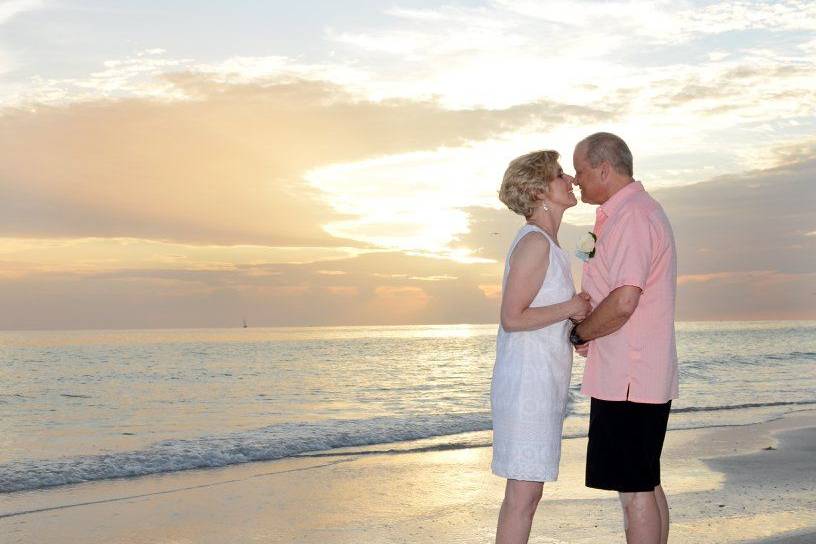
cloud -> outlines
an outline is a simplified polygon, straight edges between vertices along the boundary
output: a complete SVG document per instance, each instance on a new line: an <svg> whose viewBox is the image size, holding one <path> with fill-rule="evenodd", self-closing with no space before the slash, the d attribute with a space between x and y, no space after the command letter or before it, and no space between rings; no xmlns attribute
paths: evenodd
<svg viewBox="0 0 816 544"><path fill-rule="evenodd" d="M352 84L356 91L372 97L434 96L448 108L501 107L543 101L566 103L615 113L603 126L586 126L587 131L608 130L624 135L643 163L653 167L648 173L664 185L685 184L692 180L768 166L753 162L760 139L764 145L778 144L794 132L804 134L813 130L811 105L816 99L816 63L808 48L807 34L816 24L816 10L812 2L718 2L701 5L684 2L539 2L510 0L492 2L477 7L447 6L425 9L392 9L374 26L327 32L327 38L341 53L340 58L354 58L356 67L365 68L368 76ZM542 139L565 128L563 124L541 132ZM541 40L542 33L556 35L559 39ZM790 122L802 122L801 128L791 128Z"/></svg>
<svg viewBox="0 0 816 544"><path fill-rule="evenodd" d="M103 63L104 69L90 74L87 78L71 81L77 88L91 90L94 97L107 96L132 96L184 99L172 83L160 77L169 71L182 69L191 63L194 59L170 59L162 57L166 50L155 48L138 52L134 57L118 60L108 60Z"/></svg>
<svg viewBox="0 0 816 544"><path fill-rule="evenodd" d="M673 225L678 249L678 320L816 318L816 302L813 297L816 274L816 220L812 210L816 197L816 153L810 141L797 143L785 148L772 150L782 164L773 168L746 172L681 187L650 190L667 212ZM476 255L503 262L508 248L523 220L504 209L473 207L465 209L469 218L469 231L458 238L457 243L470 248ZM562 246L572 253L578 238L587 229L563 223L559 237ZM580 282L581 266L572 258L572 275Z"/></svg>
<svg viewBox="0 0 816 544"><path fill-rule="evenodd" d="M664 206L673 222L680 256L680 273L696 275L723 272L748 272L770 270L782 273L808 273L816 270L816 239L805 235L816 228L816 220L812 207L816 193L813 182L816 177L816 154L807 159L765 170L752 171L740 175L726 176L705 182L680 188L671 188L655 191L654 195Z"/></svg>
<svg viewBox="0 0 816 544"><path fill-rule="evenodd" d="M190 57L173 57L163 48L151 48L137 51L132 55L102 61L100 69L90 73L59 78L36 74L23 84L0 86L4 104L27 108L48 105L58 106L76 102L90 102L108 99L147 98L158 100L182 100L192 98L185 92L184 83L197 79L219 84L267 84L271 82L290 83L302 80L320 82L342 87L353 94L356 85L372 77L368 70L343 63L304 63L282 55L258 56L235 56L216 61L200 62ZM365 100L366 96L358 93L354 97Z"/></svg>
<svg viewBox="0 0 816 544"><path fill-rule="evenodd" d="M542 2L506 0L470 7L448 5L431 9L387 8L374 27L331 29L301 58L276 55L199 59L153 47L102 63L88 74L50 73L2 83L2 103L17 105L0 113L0 269L0 295L11 302L5 326L214 326L236 322L234 316L249 311L253 324L495 321L504 255L520 220L496 205L495 190L509 158L544 146L563 152L567 170L573 142L598 129L622 134L635 152L637 174L664 204L674 222L680 253L680 319L809 316L816 226L810 218L816 149L813 139L815 5L811 2ZM43 3L0 2L0 25L21 11ZM569 251L585 228L564 224L559 237ZM568 222L592 221L592 209L584 205L567 213ZM98 60L67 42L80 67ZM20 77L46 68L41 57L36 60ZM333 49L330 58L319 60L321 46ZM666 186L709 180L680 189Z"/></svg>
<svg viewBox="0 0 816 544"><path fill-rule="evenodd" d="M513 12L537 19L572 26L597 26L602 24L603 28L614 29L616 34L634 36L652 43L687 41L697 36L730 32L764 29L780 31L816 30L816 8L809 2L798 0L768 1L741 1L713 2L706 5L691 5L687 2L659 1L641 1L611 2L595 1L542 3L531 0L497 0L495 4Z"/></svg>
<svg viewBox="0 0 816 544"><path fill-rule="evenodd" d="M648 91L649 82L684 69L704 72L708 36L730 33L729 39L711 61L720 61L728 55L737 60L758 51L757 44L782 62L808 48L787 47L778 41L757 36L762 32L806 32L816 29L816 9L811 2L792 0L777 2L716 2L701 6L683 2L600 2L540 2L528 0L498 0L478 7L446 6L423 9L391 9L384 12L392 18L373 27L341 31L328 30L326 38L377 74L365 82L373 94L386 96L401 92L410 95L439 95L445 104L499 104L524 103L542 98L586 104L607 99L622 85L635 85ZM541 35L557 36L557 39L541 40ZM605 83L592 91L586 85ZM736 34L744 40L731 41ZM678 58L690 59L678 64Z"/></svg>
<svg viewBox="0 0 816 544"><path fill-rule="evenodd" d="M703 112L708 114L739 110L752 115L757 113L765 118L769 112L757 112L759 103L767 108L770 103L777 112L782 105L789 105L791 109L788 114L806 113L808 109L801 107L801 102L808 102L808 94L816 98L816 93L808 89L814 65L796 60L768 59L760 57L725 63L719 63L705 71L699 70L688 73L684 79L674 79L656 83L658 88L665 88L665 94L654 98L654 105L664 108L675 108L679 106L699 106ZM792 88L800 88L795 97L784 94Z"/></svg>
<svg viewBox="0 0 816 544"><path fill-rule="evenodd" d="M30 11L42 8L46 3L42 0L3 0L0 4L0 25L5 24L19 14Z"/></svg>
<svg viewBox="0 0 816 544"><path fill-rule="evenodd" d="M655 191L654 195L664 206L672 222L677 243L679 268L677 308L678 318L687 320L734 319L816 319L814 292L816 273L816 238L808 235L816 226L813 209L816 193L813 182L816 177L816 153L808 157L773 168L724 177L689 186Z"/></svg>
<svg viewBox="0 0 816 544"><path fill-rule="evenodd" d="M499 134L525 124L550 122L576 115L605 115L587 110L542 103L497 110L445 110L433 102L398 100L374 102L356 100L334 85L309 81L228 84L215 82L200 74L180 73L167 79L193 99L171 102L139 99L110 100L4 111L0 119L0 183L5 198L0 203L0 226L7 237L131 237L191 243L311 246L364 245L327 234L320 226L346 217L332 208L331 195L321 194L303 180L304 173L323 165L446 145L453 146Z"/></svg>
<svg viewBox="0 0 816 544"><path fill-rule="evenodd" d="M797 320L811 320L816 318L814 310L816 303L816 273L784 274L770 271L745 273L720 273L699 281L684 281L679 284L677 302L677 315L684 320Z"/></svg>
<svg viewBox="0 0 816 544"><path fill-rule="evenodd" d="M0 27L7 24L20 14L23 13L43 8L47 3L42 0L0 0ZM13 54L0 48L0 75L12 71L19 63Z"/></svg>
<svg viewBox="0 0 816 544"><path fill-rule="evenodd" d="M600 119L613 118L612 114L586 109L540 104L541 113L533 124L522 116L516 133L453 148L447 147L428 152L396 154L376 159L328 166L311 171L306 176L312 185L328 196L335 210L348 215L349 219L329 223L325 228L333 234L369 242L374 245L410 251L424 251L459 259L470 258L467 253L457 252L450 244L459 235L466 232L468 219L462 209L473 206L493 206L497 202L496 193L506 165L512 157L535 149L556 147L559 141L575 142L579 137L563 136L558 126L562 124L580 126L586 123L600 123ZM570 160L567 156L562 162L567 169ZM510 109L520 112L530 107ZM536 127L525 132L524 126Z"/></svg>
<svg viewBox="0 0 816 544"><path fill-rule="evenodd" d="M6 273L20 278L29 274L48 273L100 273L126 269L135 270L167 269L180 270L231 270L238 266L253 266L265 263L285 262L290 263L326 262L326 268L330 267L333 260L348 258L365 250L340 246L330 247L279 247L243 245L183 244L131 238L80 238L26 239L0 238L0 267ZM255 268L254 273L261 275L270 275L276 273Z"/></svg>
<svg viewBox="0 0 816 544"><path fill-rule="evenodd" d="M503 263L509 246L520 228L525 224L524 218L505 208L469 207L462 210L469 216L469 231L457 237L456 244L472 249L475 255ZM562 222L558 235L563 248L572 248L582 234L586 232L586 228Z"/></svg>
<svg viewBox="0 0 816 544"><path fill-rule="evenodd" d="M225 59L191 59L148 49L120 59L109 59L98 72L62 80L44 77L25 86L25 97L44 101L97 100L101 97L151 97L162 101L209 97L209 88L199 89L198 79L213 84L259 85L304 80L342 90L348 100L363 103L403 101L431 104L438 110L505 111L515 107L518 126L525 125L521 111L528 108L565 110L566 103L576 110L606 112L605 116L569 115L542 123L537 139L562 143L566 127L613 130L624 135L643 160L660 168L649 172L666 185L763 165L750 162L759 140L774 144L795 130L805 134L809 126L793 129L787 123L812 117L809 104L816 99L813 74L816 68L804 34L813 20L813 6L790 1L774 3L708 3L702 6L671 2L574 2L552 3L509 1L470 7L448 5L430 9L387 8L375 25L328 30L321 45L338 55L307 61L282 55L236 56ZM334 221L333 235L347 237L351 229L381 227L351 221ZM727 40L718 41L715 58L708 57L712 32L729 32ZM558 32L558 40L540 40L543 28ZM166 74L173 70L188 70L184 75ZM743 30L724 29L723 22ZM369 178L379 174L373 164Z"/></svg>
<svg viewBox="0 0 816 544"><path fill-rule="evenodd" d="M104 272L38 272L15 278L0 277L0 297L4 302L4 311L0 318L0 329L53 328L212 327L237 325L244 316L253 325L320 325L494 322L498 311L498 300L478 287L488 281L495 285L499 272L494 264L456 264L446 260L393 253L372 253L352 258L332 261L332 270L343 274L325 274L325 262L297 264L274 263L235 266L227 269L195 270L171 269L127 269Z"/></svg>
<svg viewBox="0 0 816 544"><path fill-rule="evenodd" d="M137 267L110 267L100 272L92 266L52 270L48 265L35 269L4 261L0 267L10 273L0 276L0 297L4 302L0 329L47 328L237 326L245 315L252 325L309 325L497 322L500 288L506 251L523 220L505 209L467 206L468 232L460 234L452 245L466 249L485 261L465 263L399 252L371 252L349 257L333 255L331 260L294 263L263 261L263 251L240 253L241 257L206 263L210 255L202 249L200 266L191 266L191 259L170 260L172 267L151 267L149 258ZM678 249L679 279L677 319L684 320L816 318L814 300L816 273L816 222L812 213L816 160L816 156L775 167L683 187L653 190L653 195L662 203L673 223ZM562 247L572 255L576 240L587 228L563 223L559 237ZM158 247L142 247L143 242L131 241L140 254L158 253ZM572 258L574 278L580 279L581 264ZM172 246L172 253L184 252L184 247Z"/></svg>
<svg viewBox="0 0 816 544"><path fill-rule="evenodd" d="M749 279L755 275L755 273L743 273L719 272L721 273L701 274L691 274L679 275L677 279L677 284L680 286L693 283L707 283L715 281L734 279L738 277L745 277Z"/></svg>
<svg viewBox="0 0 816 544"><path fill-rule="evenodd" d="M684 21L679 25L685 32L701 34L721 34L727 32L762 29L781 31L816 30L816 8L813 3L801 0L785 0L781 1L759 1L717 2L706 6L682 10L680 13Z"/></svg>

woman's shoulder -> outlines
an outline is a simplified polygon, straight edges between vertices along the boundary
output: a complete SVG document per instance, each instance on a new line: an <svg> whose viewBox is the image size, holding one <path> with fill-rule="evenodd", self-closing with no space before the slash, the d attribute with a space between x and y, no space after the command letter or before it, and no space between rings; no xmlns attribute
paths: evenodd
<svg viewBox="0 0 816 544"><path fill-rule="evenodd" d="M544 248L549 247L550 243L549 237L544 232L538 228L533 226L528 225L520 229L517 235L517 240L516 245L519 246L524 245Z"/></svg>
<svg viewBox="0 0 816 544"><path fill-rule="evenodd" d="M544 233L536 229L527 229L525 233L523 228L518 235L518 239L511 253L511 258L515 261L521 259L540 259L548 254L550 247L550 242Z"/></svg>

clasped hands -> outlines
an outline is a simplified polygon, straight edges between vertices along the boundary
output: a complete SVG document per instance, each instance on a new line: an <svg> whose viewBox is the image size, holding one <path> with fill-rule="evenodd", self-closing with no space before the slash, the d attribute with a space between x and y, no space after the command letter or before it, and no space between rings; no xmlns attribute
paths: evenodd
<svg viewBox="0 0 816 544"><path fill-rule="evenodd" d="M570 320L574 323L577 324L583 321L592 312L591 298L589 294L583 291L575 295L574 294L572 301L574 308L570 316ZM582 357L586 357L588 352L589 342L574 346L576 352Z"/></svg>

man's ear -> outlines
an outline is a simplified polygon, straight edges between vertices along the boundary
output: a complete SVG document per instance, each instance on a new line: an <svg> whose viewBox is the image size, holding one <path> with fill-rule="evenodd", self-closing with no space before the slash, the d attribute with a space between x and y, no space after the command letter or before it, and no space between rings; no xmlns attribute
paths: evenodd
<svg viewBox="0 0 816 544"><path fill-rule="evenodd" d="M601 164L601 178L605 185L608 181L611 170L610 164L608 162L604 161Z"/></svg>

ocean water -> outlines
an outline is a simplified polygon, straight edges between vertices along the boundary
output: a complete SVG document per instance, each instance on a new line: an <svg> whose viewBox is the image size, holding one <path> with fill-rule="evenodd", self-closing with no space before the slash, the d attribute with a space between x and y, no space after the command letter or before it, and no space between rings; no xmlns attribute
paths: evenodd
<svg viewBox="0 0 816 544"><path fill-rule="evenodd" d="M490 445L489 389L495 348L496 325L458 325L452 326L289 328L39 332L0 332L0 492L34 490L52 486L300 456L325 455L351 451L438 449ZM699 322L677 324L682 397L674 402L669 425L672 429L747 424L771 419L791 411L816 408L816 322ZM579 392L584 359L575 357L565 438L586 435L588 402Z"/></svg>

